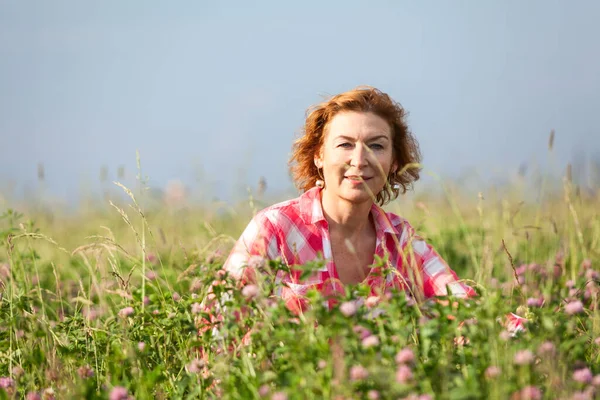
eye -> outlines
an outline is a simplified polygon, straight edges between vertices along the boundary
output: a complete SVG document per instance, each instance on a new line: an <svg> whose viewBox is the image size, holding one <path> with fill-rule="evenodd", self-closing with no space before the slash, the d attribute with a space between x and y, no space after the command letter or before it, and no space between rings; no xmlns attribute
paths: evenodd
<svg viewBox="0 0 600 400"><path fill-rule="evenodd" d="M348 142L346 142L339 144L338 147L347 148L351 148L352 146L352 144Z"/></svg>
<svg viewBox="0 0 600 400"><path fill-rule="evenodd" d="M370 145L371 148L376 150L380 150L384 149L384 146L381 144L375 143Z"/></svg>

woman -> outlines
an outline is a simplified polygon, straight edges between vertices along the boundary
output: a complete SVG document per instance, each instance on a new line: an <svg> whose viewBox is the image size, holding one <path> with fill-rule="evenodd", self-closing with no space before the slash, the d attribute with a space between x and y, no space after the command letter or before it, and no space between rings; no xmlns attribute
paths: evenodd
<svg viewBox="0 0 600 400"><path fill-rule="evenodd" d="M294 144L290 165L295 183L304 193L297 198L271 206L257 213L236 243L224 266L230 274L246 283L256 281L265 260L279 259L290 267L290 272L277 271L278 293L292 311L299 312L305 309L307 303L303 297L310 288L316 288L331 299L348 284L367 283L373 295L380 295L394 288L408 290L416 297L428 297L451 294L462 297L475 295L474 289L458 281L456 275L432 247L420 238L406 220L394 214L384 212L380 207L408 189L419 177L418 165L420 157L417 141L407 127L404 109L386 94L372 87L360 87L333 97L309 110L302 135ZM306 278L300 279L302 265L321 259L323 265ZM377 262L385 257L386 263Z"/></svg>

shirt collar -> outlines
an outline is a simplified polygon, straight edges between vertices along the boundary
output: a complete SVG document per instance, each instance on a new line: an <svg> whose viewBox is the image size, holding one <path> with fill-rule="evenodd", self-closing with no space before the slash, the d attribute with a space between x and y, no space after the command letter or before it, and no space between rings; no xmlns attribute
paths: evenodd
<svg viewBox="0 0 600 400"><path fill-rule="evenodd" d="M322 189L318 187L313 187L301 195L299 199L301 215L305 223L316 224L322 221L326 221L322 208L320 196L320 192ZM371 208L371 212L375 225L376 230L378 234L382 232L400 235L398 227L402 219L398 218L390 218L386 212L380 207L374 203Z"/></svg>
<svg viewBox="0 0 600 400"><path fill-rule="evenodd" d="M320 199L320 192L321 188L315 186L304 193L300 197L300 208L302 217L305 223L311 224L315 224L321 221L326 221L323 212Z"/></svg>

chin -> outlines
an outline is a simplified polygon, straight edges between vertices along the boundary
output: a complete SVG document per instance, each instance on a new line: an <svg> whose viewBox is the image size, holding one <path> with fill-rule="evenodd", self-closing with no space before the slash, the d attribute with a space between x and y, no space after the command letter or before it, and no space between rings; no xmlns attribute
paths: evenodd
<svg viewBox="0 0 600 400"><path fill-rule="evenodd" d="M354 203L375 202L376 194L380 192L371 190L373 195L365 188L356 189L344 190L339 196L350 202Z"/></svg>

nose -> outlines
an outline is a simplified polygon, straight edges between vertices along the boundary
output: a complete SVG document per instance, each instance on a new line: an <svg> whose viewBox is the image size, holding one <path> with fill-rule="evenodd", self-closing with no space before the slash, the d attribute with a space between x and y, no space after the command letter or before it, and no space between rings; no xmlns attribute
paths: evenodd
<svg viewBox="0 0 600 400"><path fill-rule="evenodd" d="M362 143L357 143L352 153L351 166L360 169L365 167L369 164L369 160L370 156L368 148Z"/></svg>

